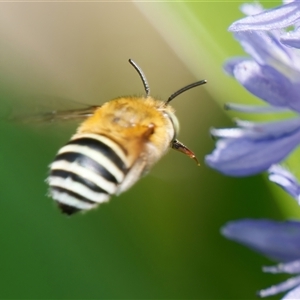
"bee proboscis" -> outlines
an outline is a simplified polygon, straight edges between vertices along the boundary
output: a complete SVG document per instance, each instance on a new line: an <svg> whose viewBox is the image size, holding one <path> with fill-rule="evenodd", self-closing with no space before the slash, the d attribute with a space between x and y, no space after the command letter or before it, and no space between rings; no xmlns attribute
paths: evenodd
<svg viewBox="0 0 300 300"><path fill-rule="evenodd" d="M129 189L141 176L145 175L154 164L171 148L181 152L192 158L199 164L195 154L177 139L179 124L173 108L168 104L178 95L194 87L204 84L207 80L202 80L186 86L174 93L165 101L155 99L150 96L150 89L145 76L142 71L134 61L128 60L141 77L145 91L145 96L139 97L120 97L109 101L100 106L92 106L87 109L58 112L56 118L63 119L86 118L67 144L60 149L50 167L50 173L47 179L49 186L49 195L56 201L62 212L70 215L78 211L85 211L95 208L100 204L108 201L112 195L117 195Z"/></svg>

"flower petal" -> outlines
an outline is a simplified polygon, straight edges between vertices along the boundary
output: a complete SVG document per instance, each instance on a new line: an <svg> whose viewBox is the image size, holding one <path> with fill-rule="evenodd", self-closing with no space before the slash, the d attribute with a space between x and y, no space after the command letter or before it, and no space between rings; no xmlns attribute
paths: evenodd
<svg viewBox="0 0 300 300"><path fill-rule="evenodd" d="M236 125L241 128L231 128L219 129L211 128L211 136L218 138L247 138L251 139L258 140L273 138L277 138L281 137L285 135L289 135L296 131L300 130L300 117L295 117L293 118L285 119L280 121L266 122L253 122L244 120L236 119L235 120Z"/></svg>
<svg viewBox="0 0 300 300"><path fill-rule="evenodd" d="M233 73L236 79L250 92L256 96L266 101L270 104L276 106L285 107L289 107L299 112L300 112L300 106L299 95L300 91L299 87L299 83L293 85L292 82L279 72L273 68L269 66L262 66L253 61L245 61L236 65Z"/></svg>
<svg viewBox="0 0 300 300"><path fill-rule="evenodd" d="M236 138L240 138L244 136L245 135L245 131L243 129L239 128L229 128L221 129L211 128L210 133L213 138Z"/></svg>
<svg viewBox="0 0 300 300"><path fill-rule="evenodd" d="M277 222L275 221L264 219L244 219L227 223L221 230L221 233L227 238L236 241L272 259L280 261L290 261L299 259L300 255L300 222L294 221Z"/></svg>
<svg viewBox="0 0 300 300"><path fill-rule="evenodd" d="M280 42L287 46L299 49L300 47L300 30L299 28L295 31L291 31L286 33L280 37Z"/></svg>
<svg viewBox="0 0 300 300"><path fill-rule="evenodd" d="M297 179L293 175L293 174L279 165L272 165L268 171L269 173L269 180L275 183L285 190L288 193L300 204L300 185Z"/></svg>
<svg viewBox="0 0 300 300"><path fill-rule="evenodd" d="M236 119L236 123L238 126L248 130L244 130L244 137L246 137L258 140L269 138L279 138L288 135L292 134L300 129L300 117L291 118L279 121L267 122L253 122L241 120Z"/></svg>
<svg viewBox="0 0 300 300"><path fill-rule="evenodd" d="M238 64L244 61L250 60L249 58L243 57L234 57L229 59L224 63L223 68L228 75L234 76L234 70L237 64Z"/></svg>
<svg viewBox="0 0 300 300"><path fill-rule="evenodd" d="M252 105L248 105L233 103L226 103L224 107L228 110L232 110L247 113L264 113L289 112L290 110L288 108L275 106L269 105L265 106Z"/></svg>
<svg viewBox="0 0 300 300"><path fill-rule="evenodd" d="M295 118L286 121L263 123L255 123L251 122L247 123L247 128L243 130L239 128L231 129L212 129L214 130L210 133L216 137L222 137L217 141L215 150L210 154L205 157L205 162L211 167L229 176L246 176L256 174L266 170L272 165L281 161L298 145L300 138L300 118Z"/></svg>
<svg viewBox="0 0 300 300"><path fill-rule="evenodd" d="M297 1L299 0L297 0L282 0L282 3L285 4L291 3Z"/></svg>
<svg viewBox="0 0 300 300"><path fill-rule="evenodd" d="M282 300L291 300L300 299L300 286L298 286L292 290L283 297Z"/></svg>
<svg viewBox="0 0 300 300"><path fill-rule="evenodd" d="M253 57L256 62L261 65L267 65L271 66L291 80L299 80L300 67L300 63L298 53L294 51L294 49L285 46L279 42L280 36L274 33L266 32L260 32L253 31L249 32L239 32L235 33L235 37L240 43L246 52Z"/></svg>
<svg viewBox="0 0 300 300"><path fill-rule="evenodd" d="M300 285L300 276L298 276L289 279L276 285L270 287L266 289L262 290L258 292L258 296L262 297L266 297L275 295L279 293L284 292L293 288L299 285ZM298 288L294 289L286 295L283 299L291 299L295 300L300 298L287 298L286 298L290 293L290 297L292 292L296 290ZM297 293L293 294L296 295Z"/></svg>
<svg viewBox="0 0 300 300"><path fill-rule="evenodd" d="M229 31L234 31L257 30L271 30L285 28L294 24L300 19L300 2L293 2L288 4L287 4L271 9L265 11L255 15L244 18L235 22L229 27Z"/></svg>
<svg viewBox="0 0 300 300"><path fill-rule="evenodd" d="M281 263L275 266L267 266L263 267L263 272L275 274L283 273L294 274L299 274L300 272L300 259L286 263Z"/></svg>
<svg viewBox="0 0 300 300"><path fill-rule="evenodd" d="M240 6L240 10L246 15L255 15L264 11L264 10L261 4L257 2L253 2L255 3L245 3Z"/></svg>

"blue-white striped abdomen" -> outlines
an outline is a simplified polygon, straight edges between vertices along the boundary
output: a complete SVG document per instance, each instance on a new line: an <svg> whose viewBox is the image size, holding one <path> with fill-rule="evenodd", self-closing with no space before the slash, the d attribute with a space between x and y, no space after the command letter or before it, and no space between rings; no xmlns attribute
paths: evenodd
<svg viewBox="0 0 300 300"><path fill-rule="evenodd" d="M109 200L110 196L116 193L120 184L122 183L128 171L126 152L122 147L111 139L105 136L91 133L83 133L81 134L76 134L65 146L61 148L50 167L50 174L47 181L50 187L49 192L50 196L57 202L62 211L67 214L72 214L81 210L88 210L93 208L100 204Z"/></svg>

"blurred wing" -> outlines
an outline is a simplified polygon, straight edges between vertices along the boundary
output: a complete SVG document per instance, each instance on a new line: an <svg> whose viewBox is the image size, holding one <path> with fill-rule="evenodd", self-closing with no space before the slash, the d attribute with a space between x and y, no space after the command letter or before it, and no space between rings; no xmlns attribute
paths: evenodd
<svg viewBox="0 0 300 300"><path fill-rule="evenodd" d="M33 115L14 116L9 118L10 121L24 123L38 123L51 122L64 121L79 120L91 116L94 112L99 106L91 106L82 109L78 109L61 111L52 111L45 113Z"/></svg>
<svg viewBox="0 0 300 300"><path fill-rule="evenodd" d="M79 120L91 116L94 112L99 106L93 105L89 105L81 103L68 99L51 96L43 96L33 96L22 99L22 101L13 101L11 104L12 108L5 119L15 122L26 123L47 123L60 121L64 121Z"/></svg>

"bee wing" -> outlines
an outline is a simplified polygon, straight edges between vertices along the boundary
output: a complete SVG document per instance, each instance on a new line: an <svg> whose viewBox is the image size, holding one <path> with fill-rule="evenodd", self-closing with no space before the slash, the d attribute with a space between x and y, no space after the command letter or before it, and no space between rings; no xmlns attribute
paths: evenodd
<svg viewBox="0 0 300 300"><path fill-rule="evenodd" d="M81 119L86 118L92 115L96 108L100 107L93 105L88 105L81 103L68 99L61 98L49 96L37 96L29 98L22 99L22 102L16 104L14 108L8 114L7 120L15 122L26 123L45 123L61 121L66 121L77 120Z"/></svg>
<svg viewBox="0 0 300 300"><path fill-rule="evenodd" d="M79 109L60 111L50 111L46 113L39 114L33 115L26 115L9 117L9 120L24 123L39 123L50 122L65 121L78 120L89 117L93 114L95 110L99 106L91 106L85 108Z"/></svg>

